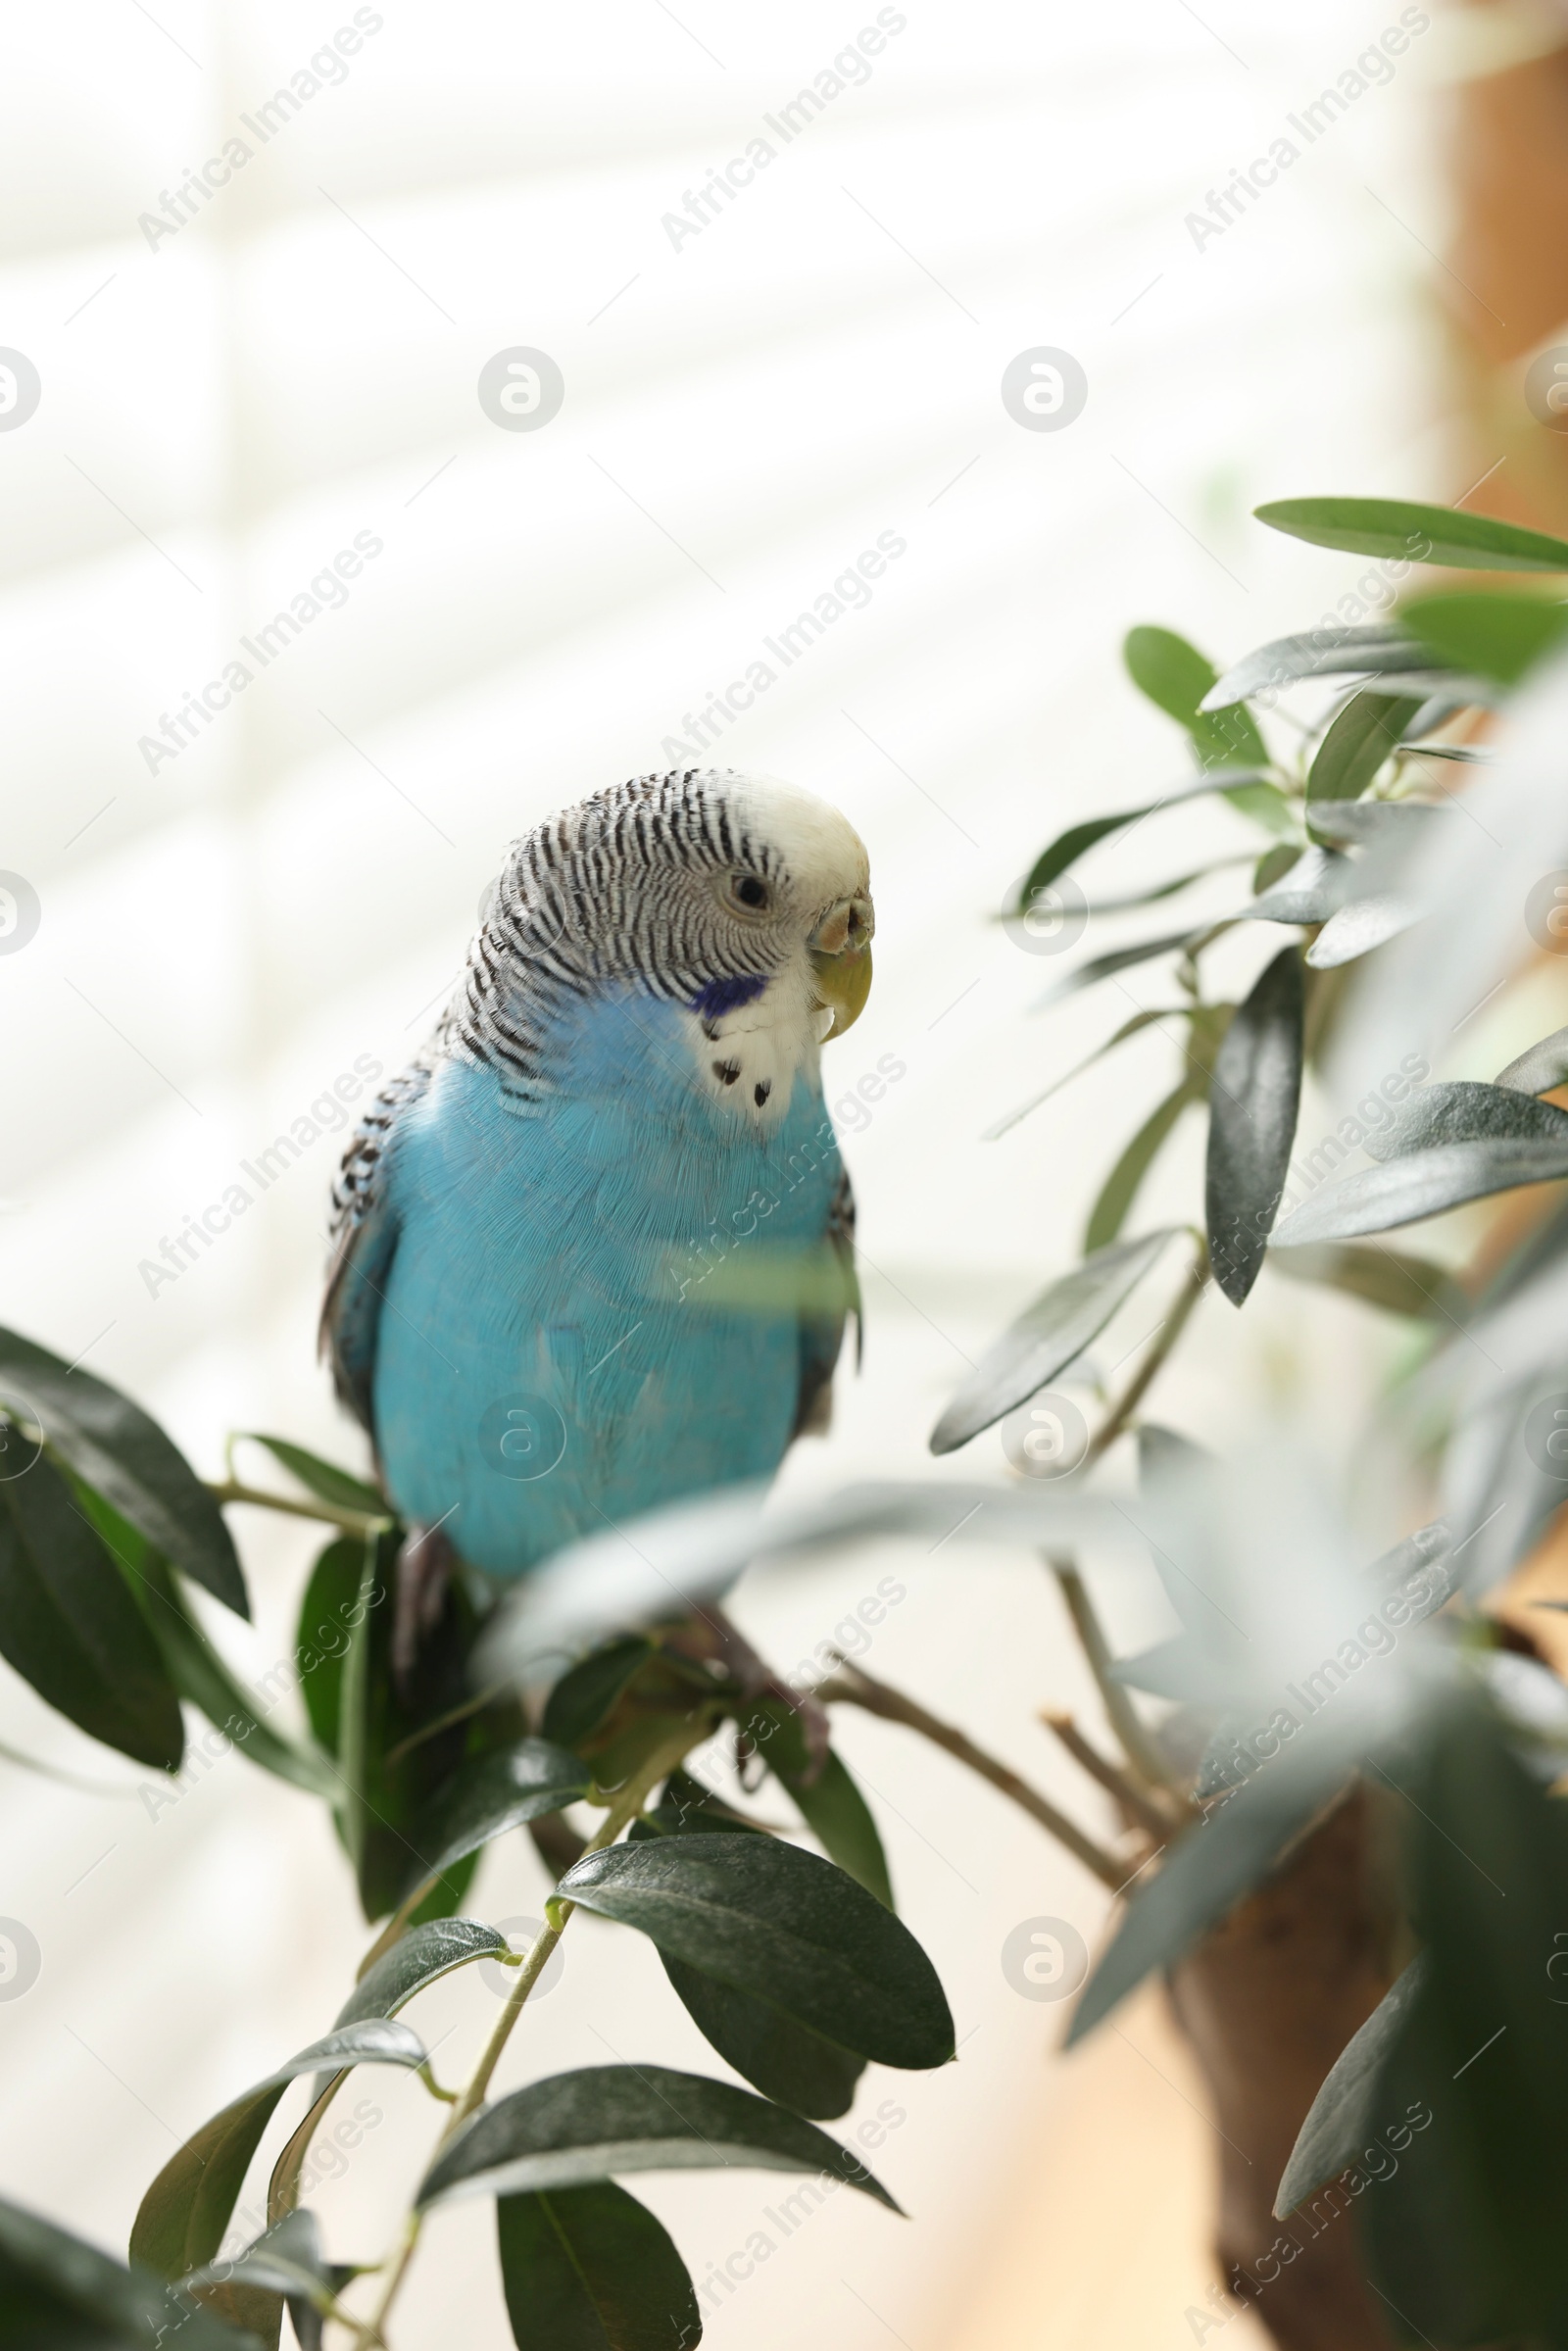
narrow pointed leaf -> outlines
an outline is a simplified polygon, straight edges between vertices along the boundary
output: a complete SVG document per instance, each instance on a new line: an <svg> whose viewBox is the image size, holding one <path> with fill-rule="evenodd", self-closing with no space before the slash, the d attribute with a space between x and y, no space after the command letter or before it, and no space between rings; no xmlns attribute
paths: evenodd
<svg viewBox="0 0 1568 2351"><path fill-rule="evenodd" d="M814 1770L798 1713L782 1700L770 1700L754 1707L745 1719L744 1732L757 1745L768 1769L779 1779L829 1857L889 1909L895 1908L886 1859L876 1824L860 1790L841 1757L832 1747Z"/></svg>
<svg viewBox="0 0 1568 2351"><path fill-rule="evenodd" d="M542 1738L560 1747L574 1750L580 1741L589 1739L608 1719L632 1679L653 1654L656 1644L642 1635L629 1634L611 1641L592 1650L556 1683L547 1700L541 1725Z"/></svg>
<svg viewBox="0 0 1568 2351"><path fill-rule="evenodd" d="M369 2062L416 2068L427 2061L423 2043L401 2023L372 2019L336 2030L299 2053L206 2123L171 2159L146 2192L131 2231L130 2258L164 2278L176 2278L214 2259L226 2229L250 2161L287 2085L300 2075Z"/></svg>
<svg viewBox="0 0 1568 2351"><path fill-rule="evenodd" d="M1016 912L1024 912L1034 893L1049 886L1099 842L1163 808L1221 791L1246 791L1261 782L1266 771L1260 766L1250 765L1212 771L1201 783L1177 785L1152 801L1104 816L1085 819L1063 830L1040 856L1021 886Z"/></svg>
<svg viewBox="0 0 1568 2351"><path fill-rule="evenodd" d="M1124 1149L1096 1200L1086 1228L1084 1246L1091 1258L1107 1250L1117 1240L1145 1179L1185 1109L1201 1098L1189 1074L1156 1106Z"/></svg>
<svg viewBox="0 0 1568 2351"><path fill-rule="evenodd" d="M122 1393L12 1332L0 1330L0 1393L14 1386L39 1412L46 1441L84 1482L101 1492L131 1525L184 1573L241 1616L249 1617L249 1604L237 1555L218 1503L163 1430Z"/></svg>
<svg viewBox="0 0 1568 2351"><path fill-rule="evenodd" d="M158 2351L158 2347L176 2343L180 2351L263 2351L258 2336L227 2326L145 2271L127 2268L78 2237L16 2204L0 2198L0 2335L10 2351Z"/></svg>
<svg viewBox="0 0 1568 2351"><path fill-rule="evenodd" d="M1152 1972L1173 1967L1243 1899L1267 1880L1288 1847L1321 1809L1347 1775L1348 1758L1325 1742L1289 1751L1209 1815L1202 1826L1181 1839L1145 1891L1132 1899L1121 1925L1081 1995L1067 2037L1067 2046L1079 2041Z"/></svg>
<svg viewBox="0 0 1568 2351"><path fill-rule="evenodd" d="M610 2181L497 2198L496 2217L502 2282L517 2351L688 2351L702 2339L701 2316L691 2279L670 2237L656 2217L626 2191Z"/></svg>
<svg viewBox="0 0 1568 2351"><path fill-rule="evenodd" d="M1108 952L1086 961L1057 982L1035 1002L1032 1009L1041 1010L1124 970L1178 950L1186 950L1206 933L1189 928L1180 933L1167 934Z"/></svg>
<svg viewBox="0 0 1568 2351"><path fill-rule="evenodd" d="M1568 1175L1568 1146L1537 1138L1517 1139L1500 1138L1435 1147L1358 1173L1309 1199L1280 1225L1272 1239L1281 1248L1351 1239L1416 1222L1473 1200L1522 1185L1556 1180Z"/></svg>
<svg viewBox="0 0 1568 2351"><path fill-rule="evenodd" d="M177 1770L183 1750L183 1729L177 1696L155 1642L122 1573L95 1530L75 1507L68 1485L45 1453L24 1473L0 1482L0 1653L50 1704L93 1738L154 1768Z"/></svg>
<svg viewBox="0 0 1568 2351"><path fill-rule="evenodd" d="M753 1995L839 2046L878 2062L918 2070L941 2066L954 2054L954 2027L941 1983L919 1943L885 1906L835 1865L775 1838L712 1835L626 1844L585 1857L562 1878L559 1895L644 1932L662 1950L738 1991Z"/></svg>
<svg viewBox="0 0 1568 2351"><path fill-rule="evenodd" d="M1396 750L1420 708L1420 700L1364 689L1352 697L1330 725L1317 750L1307 779L1307 823L1311 826L1317 805L1325 801L1353 801L1358 799Z"/></svg>
<svg viewBox="0 0 1568 2351"><path fill-rule="evenodd" d="M188 2289L201 2289L203 2305L255 2329L271 2351L276 2351L285 2302L301 2351L321 2351L323 2332L322 2317L339 2285L357 2273L349 2266L326 2263L322 2257L315 2216L307 2211L289 2212L231 2260L221 2260L192 2274L186 2281Z"/></svg>
<svg viewBox="0 0 1568 2351"><path fill-rule="evenodd" d="M1568 542L1493 517L1422 503L1348 497L1282 500L1254 509L1257 518L1269 526L1312 544L1378 557L1490 570L1568 571Z"/></svg>
<svg viewBox="0 0 1568 2351"><path fill-rule="evenodd" d="M1430 826L1448 819L1449 810L1416 801L1323 801L1314 806L1311 814L1311 830L1321 841L1343 847L1397 842L1412 849Z"/></svg>
<svg viewBox="0 0 1568 2351"><path fill-rule="evenodd" d="M391 2018L419 1991L456 1968L509 1948L504 1936L492 1927L466 1919L448 1919L425 1922L413 1928L365 1972L334 2022L334 2033L367 2020ZM318 2074L313 2084L313 2104L274 2165L269 2191L269 2217L275 2224L296 2207L303 2164L327 2110L348 2076L348 2067Z"/></svg>
<svg viewBox="0 0 1568 2351"><path fill-rule="evenodd" d="M1358 2203L1370 2276L1410 2326L1448 2344L1559 2343L1563 2338L1562 2213L1568 2208L1568 2155L1561 2121L1568 2104L1568 2006L1564 2005L1561 1889L1568 1875L1568 1810L1526 1773L1496 1720L1473 1708L1426 1743L1415 1776L1398 1775L1411 1797L1404 1819L1405 1878L1410 1905L1426 1945L1426 1968L1378 2073L1374 2115L1397 2161L1373 2166L1382 2176ZM1396 2139L1387 2125L1409 2117L1408 2130Z"/></svg>
<svg viewBox="0 0 1568 2351"><path fill-rule="evenodd" d="M1553 1091L1568 1082L1568 1027L1562 1027L1537 1043L1505 1066L1493 1081L1496 1086L1535 1096Z"/></svg>
<svg viewBox="0 0 1568 2351"><path fill-rule="evenodd" d="M1106 1041L1061 1076L984 1131L982 1141L996 1141L1118 1046L1151 1025L1166 1018L1181 1019L1189 1016L1191 1006L1149 1008L1132 1015Z"/></svg>
<svg viewBox="0 0 1568 2351"><path fill-rule="evenodd" d="M1204 703L1218 676L1211 662L1187 641L1169 629L1147 625L1133 628L1124 640L1123 657L1130 676L1146 696L1188 730L1201 764L1206 768L1225 764L1267 765L1267 747L1252 715L1243 709L1225 707L1205 711Z"/></svg>
<svg viewBox="0 0 1568 2351"><path fill-rule="evenodd" d="M1291 946L1270 961L1234 1016L1216 1056L1211 1094L1205 1195L1210 1258L1217 1284L1234 1304L1241 1305L1256 1280L1283 1191L1297 1125L1301 1073L1304 998L1302 968L1298 951Z"/></svg>
<svg viewBox="0 0 1568 2351"><path fill-rule="evenodd" d="M646 2170L754 2168L824 2174L860 2189L897 2213L900 2207L852 2152L803 2119L732 2085L658 2066L612 2065L578 2070L538 2081L476 2115L436 2161L417 2193L420 2208L473 2195L540 2192Z"/></svg>
<svg viewBox="0 0 1568 2351"><path fill-rule="evenodd" d="M1308 848L1270 888L1244 909L1250 918L1303 925L1324 923L1337 909L1352 880L1353 870L1350 860L1333 850L1315 846Z"/></svg>
<svg viewBox="0 0 1568 2351"><path fill-rule="evenodd" d="M413 1851L399 1899L404 1901L419 1886L444 1875L460 1860L510 1830L584 1797L592 1784L592 1774L576 1756L543 1739L526 1739L506 1749L473 1759L463 1767L452 1784L441 1790L409 1832Z"/></svg>
<svg viewBox="0 0 1568 2351"><path fill-rule="evenodd" d="M668 1779L657 1806L644 1812L631 1826L628 1837L635 1842L661 1836L713 1834L766 1835L770 1832L728 1806L714 1791L708 1788L683 1770L675 1770Z"/></svg>
<svg viewBox="0 0 1568 2351"><path fill-rule="evenodd" d="M291 1442L260 1433L246 1433L243 1441L258 1444L270 1451L309 1493L338 1508L362 1512L370 1517L390 1517L394 1514L385 1496L365 1482Z"/></svg>
<svg viewBox="0 0 1568 2351"><path fill-rule="evenodd" d="M1287 636L1262 646L1227 670L1206 693L1200 709L1213 712L1265 691L1277 691L1287 685L1309 677L1445 667L1444 660L1401 627L1383 623L1315 630Z"/></svg>
<svg viewBox="0 0 1568 2351"><path fill-rule="evenodd" d="M1457 593L1420 598L1404 608L1401 618L1424 644L1455 669L1476 672L1510 685L1518 682L1534 664L1557 647L1568 633L1568 606L1526 595Z"/></svg>
<svg viewBox="0 0 1568 2351"><path fill-rule="evenodd" d="M416 1994L456 1968L507 1949L505 1937L492 1926L466 1918L443 1918L414 1927L359 1980L333 2024L336 2033L364 2020L392 2018Z"/></svg>
<svg viewBox="0 0 1568 2351"><path fill-rule="evenodd" d="M1049 1288L986 1354L947 1407L930 1439L930 1450L940 1455L954 1450L1026 1400L1064 1369L1089 1346L1158 1258L1176 1229L1168 1227L1131 1242L1101 1249Z"/></svg>
<svg viewBox="0 0 1568 2351"><path fill-rule="evenodd" d="M1424 910L1419 905L1394 892L1382 892L1349 902L1331 916L1306 954L1306 962L1314 969L1333 969L1359 958L1408 929L1421 919Z"/></svg>
<svg viewBox="0 0 1568 2351"><path fill-rule="evenodd" d="M1469 1297L1446 1269L1436 1262L1380 1247L1358 1247L1352 1244L1321 1244L1270 1249L1268 1262L1273 1269L1294 1279L1334 1288L1387 1311L1449 1326L1463 1322L1470 1310Z"/></svg>
<svg viewBox="0 0 1568 2351"><path fill-rule="evenodd" d="M1534 1139L1554 1144L1568 1151L1568 1112L1536 1098L1535 1094L1472 1081L1437 1081L1421 1087L1395 1113L1391 1124L1368 1135L1364 1147L1370 1156L1383 1162L1435 1147L1492 1139Z"/></svg>
<svg viewBox="0 0 1568 2351"><path fill-rule="evenodd" d="M1423 1955L1410 1963L1347 2046L1323 2083L1301 2127L1278 2189L1273 2209L1277 2218L1287 2216L1323 2184L1358 2161L1379 2129L1373 2095L1380 2070L1427 1970Z"/></svg>
<svg viewBox="0 0 1568 2351"><path fill-rule="evenodd" d="M97 1493L78 1485L75 1500L93 1522L132 1587L147 1627L178 1695L197 1706L248 1761L316 1795L331 1800L340 1790L329 1755L277 1730L273 1711L275 1666L255 1689L239 1682L196 1617L183 1587L168 1562Z"/></svg>

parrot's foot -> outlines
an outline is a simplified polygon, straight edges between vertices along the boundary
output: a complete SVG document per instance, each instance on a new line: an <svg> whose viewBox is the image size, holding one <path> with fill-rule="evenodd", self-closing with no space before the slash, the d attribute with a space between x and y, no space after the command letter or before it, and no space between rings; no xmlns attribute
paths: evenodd
<svg viewBox="0 0 1568 2351"><path fill-rule="evenodd" d="M708 1606L666 1639L668 1645L684 1656L718 1662L738 1685L747 1700L773 1699L785 1703L799 1719L808 1757L807 1782L817 1780L828 1756L830 1729L827 1712L812 1692L797 1690L775 1673L717 1606Z"/></svg>
<svg viewBox="0 0 1568 2351"><path fill-rule="evenodd" d="M406 1697L420 1650L441 1617L456 1555L441 1528L415 1528L408 1533L399 1552L395 1576L395 1596L391 1653L392 1676L399 1694Z"/></svg>

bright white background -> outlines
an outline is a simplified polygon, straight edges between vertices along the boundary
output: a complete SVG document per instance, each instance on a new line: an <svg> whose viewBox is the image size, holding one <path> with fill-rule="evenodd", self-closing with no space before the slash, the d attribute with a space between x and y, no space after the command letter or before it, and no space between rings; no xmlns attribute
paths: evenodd
<svg viewBox="0 0 1568 2351"><path fill-rule="evenodd" d="M792 776L842 805L871 847L878 981L864 1021L829 1060L833 1097L890 1053L908 1069L847 1148L859 1197L870 1327L864 1375L790 1480L927 1469L923 1436L964 1363L1038 1283L1072 1260L1088 1199L1172 1053L1156 1035L996 1146L980 1130L1127 1016L1125 994L1032 1022L1025 1007L1060 967L1019 953L992 918L1043 841L1075 815L1151 796L1182 774L1180 740L1126 685L1116 649L1130 621L1162 619L1227 659L1352 590L1356 565L1275 538L1248 518L1260 498L1332 489L1454 496L1430 321L1441 23L1241 220L1198 250L1183 220L1397 17L1393 0L1334 0L1302 13L1235 0L1130 0L1116 11L908 0L904 30L721 217L674 250L661 221L873 18L870 7L605 0L591 10L389 0L341 85L321 89L190 223L150 250L137 221L351 18L348 7L88 0L11 18L0 125L0 339L36 363L43 402L0 446L0 861L39 891L42 927L0 970L5 1058L3 1319L136 1393L214 1475L227 1430L268 1427L358 1459L313 1355L331 1140L323 1139L193 1267L152 1296L137 1267L363 1053L396 1067L434 1016L508 841L555 805L682 757L661 748L883 531L907 543L875 591L760 699L715 757ZM144 2183L200 2119L331 2021L366 1936L320 1808L229 1759L150 1819L134 1770L74 1735L0 1667L0 1737L121 1793L91 1797L1 1766L0 1907L39 1938L42 1979L0 2012L0 2185L120 2249ZM1103 1895L998 1799L882 1725L849 1721L842 1741L875 1789L903 1903L951 1987L963 2056L939 2078L867 2077L864 2110L893 2095L908 2115L874 2160L913 2222L846 2196L771 2255L710 2327L715 2345L946 2345L1021 2131L1056 2088L1046 2061L1061 2013L1015 1997L997 1955L1019 1919L1055 1913L1098 1937ZM954 1542L935 1559L889 1551L753 1590L739 1613L788 1664L888 1572L907 1585L870 1658L1096 1820L1097 1801L1033 1722L1039 1703L1084 1697L1042 1570ZM640 1940L584 1923L569 1937L564 1980L516 2036L502 2083L616 2054L715 2069ZM1222 1440L1227 1396L1280 1394L1303 1346L1333 1365L1349 1429L1381 1338L1358 1312L1265 1284L1244 1327L1212 1301L1165 1411ZM190 747L150 774L137 742L363 531L384 543L360 579ZM337 2256L374 2256L438 2118L416 2085L363 2076L385 2120L318 2201ZM481 2209L443 2220L401 2309L405 2349L507 2340ZM782 2182L750 2175L649 2185L699 2278L748 2240ZM240 1514L259 1625L216 1628L248 1676L285 1654L308 1549L295 1534ZM1059 434L1021 430L998 392L1006 362L1039 344L1066 347L1088 371L1086 413ZM498 430L474 392L482 363L515 344L543 347L565 374L563 412L541 432ZM464 1976L416 2012L452 2079L494 2005ZM492 1855L470 1908L498 1919L537 1909L544 1880L524 1850ZM1156 822L1088 872L1116 893L1166 863ZM1197 1163L1178 1147L1160 1195L1191 1215ZM1157 1298L1105 1345L1107 1366L1156 1319ZM949 1468L1006 1475L994 1436Z"/></svg>

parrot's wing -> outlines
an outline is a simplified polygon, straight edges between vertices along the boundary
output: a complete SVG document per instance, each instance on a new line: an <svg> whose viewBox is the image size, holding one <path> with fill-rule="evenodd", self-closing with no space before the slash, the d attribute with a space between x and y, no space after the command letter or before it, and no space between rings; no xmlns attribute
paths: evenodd
<svg viewBox="0 0 1568 2351"><path fill-rule="evenodd" d="M428 1091L435 1068L435 1057L422 1057L381 1089L360 1123L346 1151L333 1188L332 1253L319 1330L320 1351L330 1358L337 1395L373 1437L372 1390L380 1312L399 1235L399 1223L389 1198L387 1148L400 1117Z"/></svg>
<svg viewBox="0 0 1568 2351"><path fill-rule="evenodd" d="M824 1236L838 1279L839 1298L834 1306L805 1311L801 1318L801 1373L796 1414L790 1437L825 1432L830 1422L832 1380L841 1350L846 1320L853 1314L857 1325L857 1363L863 1344L863 1313L855 1260L855 1202L848 1172L842 1171L830 1204Z"/></svg>

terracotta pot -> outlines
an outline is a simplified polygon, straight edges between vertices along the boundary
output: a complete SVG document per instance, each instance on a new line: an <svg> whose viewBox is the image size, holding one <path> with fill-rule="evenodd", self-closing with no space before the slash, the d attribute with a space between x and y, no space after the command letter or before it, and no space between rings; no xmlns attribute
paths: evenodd
<svg viewBox="0 0 1568 2351"><path fill-rule="evenodd" d="M1375 1895L1369 1860L1372 1809L1365 1791L1356 1788L1300 1841L1281 1871L1229 1917L1174 1974L1168 1986L1171 2006L1207 2083L1221 2143L1216 2252L1233 2294L1250 2304L1283 2351L1391 2351L1395 2338L1384 2322L1383 2306L1363 2277L1352 2210L1317 2229L1303 2212L1283 2223L1272 2216L1272 2202L1300 2126L1333 2062L1390 1986L1389 1919Z"/></svg>

